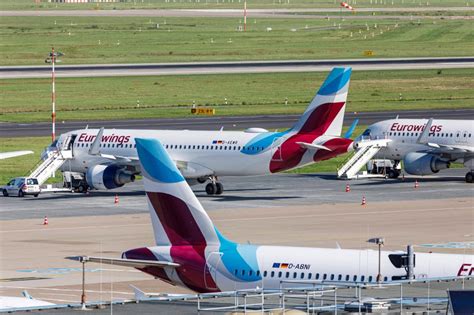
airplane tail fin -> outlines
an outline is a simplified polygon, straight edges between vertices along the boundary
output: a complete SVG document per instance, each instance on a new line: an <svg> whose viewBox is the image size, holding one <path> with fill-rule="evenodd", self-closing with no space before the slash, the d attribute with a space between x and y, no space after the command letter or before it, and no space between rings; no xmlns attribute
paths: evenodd
<svg viewBox="0 0 474 315"><path fill-rule="evenodd" d="M171 158L158 140L150 139L136 139L136 145L145 187L155 238L157 245L170 246L204 246L219 243L214 225Z"/></svg>
<svg viewBox="0 0 474 315"><path fill-rule="evenodd" d="M299 120L292 129L294 131L298 133L338 136L341 135L347 97L352 69L349 67L344 68L333 68L315 96Z"/></svg>

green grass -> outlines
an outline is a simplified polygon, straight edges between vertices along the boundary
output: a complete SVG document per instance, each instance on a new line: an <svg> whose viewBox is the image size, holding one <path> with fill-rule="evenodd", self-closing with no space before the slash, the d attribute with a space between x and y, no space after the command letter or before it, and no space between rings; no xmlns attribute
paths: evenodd
<svg viewBox="0 0 474 315"><path fill-rule="evenodd" d="M33 169L40 160L41 154L45 147L51 143L51 137L25 137L23 138L2 138L0 148L0 152L23 150L30 150L34 151L34 154L17 157L8 159L0 160L0 185L4 185L12 178L20 176L27 176ZM51 178L48 182L49 183L62 181L62 177L56 176L55 178Z"/></svg>
<svg viewBox="0 0 474 315"><path fill-rule="evenodd" d="M135 118L191 117L190 110L193 101L198 105L214 106L217 115L295 114L302 113L328 73L271 73L269 74L235 74L144 77L63 78L57 79L57 116L59 123L64 120L130 119ZM474 69L451 69L443 70L355 71L352 76L347 111L366 111L455 108L474 108ZM50 121L50 79L15 79L13 80L0 80L0 121L19 122L31 122ZM287 97L289 105L284 105ZM136 108L138 99L140 106Z"/></svg>
<svg viewBox="0 0 474 315"><path fill-rule="evenodd" d="M33 0L2 0L0 3L0 10L27 10L50 9L62 10L67 9L140 9L169 8L237 8L242 7L243 0L170 0L131 0L121 3L60 4L48 3L44 0L39 4L35 4ZM474 5L472 0L402 0L380 0L375 3L375 0L357 0L357 4L350 0L346 2L353 4L355 8L368 7L425 7L427 6L438 7L459 6ZM248 2L249 6L257 8L273 8L286 7L294 8L305 7L316 8L338 7L340 1L304 0L253 0Z"/></svg>
<svg viewBox="0 0 474 315"><path fill-rule="evenodd" d="M373 50L376 57L455 56L470 56L474 50L474 34L471 20L419 20L373 19L350 20L301 18L297 19L249 19L247 33L236 31L243 19L235 18L182 18L108 17L3 17L0 21L0 65L42 65L52 46L66 55L62 59L62 64L129 63L210 61L229 60L264 60L339 58L367 58L362 54L366 50ZM266 31L268 27L272 28L271 32Z"/></svg>

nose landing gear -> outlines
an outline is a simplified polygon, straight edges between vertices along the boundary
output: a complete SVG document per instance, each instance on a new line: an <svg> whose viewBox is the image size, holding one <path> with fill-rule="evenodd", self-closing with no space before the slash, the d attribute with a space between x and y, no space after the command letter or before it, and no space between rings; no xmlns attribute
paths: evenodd
<svg viewBox="0 0 474 315"><path fill-rule="evenodd" d="M473 183L474 179L474 171L470 171L466 174L465 179L465 181L468 183Z"/></svg>
<svg viewBox="0 0 474 315"><path fill-rule="evenodd" d="M217 177L213 176L210 176L208 180L211 181L206 185L205 189L207 194L210 195L220 195L222 194L224 190L223 185L219 182L218 181Z"/></svg>

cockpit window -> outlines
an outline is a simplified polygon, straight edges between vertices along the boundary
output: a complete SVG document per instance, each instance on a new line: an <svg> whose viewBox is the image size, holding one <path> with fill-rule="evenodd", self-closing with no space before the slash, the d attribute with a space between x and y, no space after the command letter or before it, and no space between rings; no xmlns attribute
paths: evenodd
<svg viewBox="0 0 474 315"><path fill-rule="evenodd" d="M58 142L57 138L56 140L55 140L51 143L50 147L56 147Z"/></svg>
<svg viewBox="0 0 474 315"><path fill-rule="evenodd" d="M369 129L367 129L363 132L362 136L365 136L370 137L371 134L371 130Z"/></svg>

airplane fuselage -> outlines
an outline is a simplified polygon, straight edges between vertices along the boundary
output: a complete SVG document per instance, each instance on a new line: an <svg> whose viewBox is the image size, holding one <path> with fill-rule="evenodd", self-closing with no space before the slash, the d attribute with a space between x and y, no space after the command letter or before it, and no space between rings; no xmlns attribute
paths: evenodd
<svg viewBox="0 0 474 315"><path fill-rule="evenodd" d="M193 248L162 247L158 246L148 248L149 258L143 256L143 249L130 250L124 253L127 258L134 259L155 259L169 261L183 265L175 270L157 269L141 270L168 282L186 287L198 292L226 291L257 288L278 289L282 287L300 287L316 281L362 283L376 283L378 272L378 252L374 250L359 250L269 246L259 246L233 243L226 248L225 244L219 247L208 246L204 251L206 259L200 259L201 255L195 255L198 259L190 259L189 253L197 249ZM474 256L430 253L415 253L414 279L465 276L474 274ZM381 257L381 281L386 282L400 280L407 276L404 268L396 268L388 256L401 253L383 251Z"/></svg>
<svg viewBox="0 0 474 315"><path fill-rule="evenodd" d="M138 130L106 130L102 137L99 150L101 155L89 155L89 150L99 130L89 129L70 132L61 136L61 141L72 135L75 137L72 147L74 158L63 166L61 170L85 173L91 167L100 164L120 163L120 159L114 160L103 156L123 157L136 160L135 138L140 137L157 139L161 141L186 178L197 178L210 175L218 176L245 175L263 175L303 166L313 162L327 159L346 152L351 149L352 141L344 138L321 135L313 135L295 134L290 131L284 132L266 132L260 133L232 131L210 131ZM300 147L295 143L299 141L310 142L315 141L329 147L332 151L319 151L315 153Z"/></svg>
<svg viewBox="0 0 474 315"><path fill-rule="evenodd" d="M428 121L427 119L394 119L379 122L369 126L363 136L355 140L366 139L374 140L379 139L388 139L393 140L388 143L387 147L380 150L374 158L383 159L403 160L407 153L427 150L426 145L417 143L419 137ZM441 120L435 119L430 129L430 133L427 141L443 145L457 145L461 146L474 147L474 120ZM456 161L464 164L464 158L460 156Z"/></svg>

